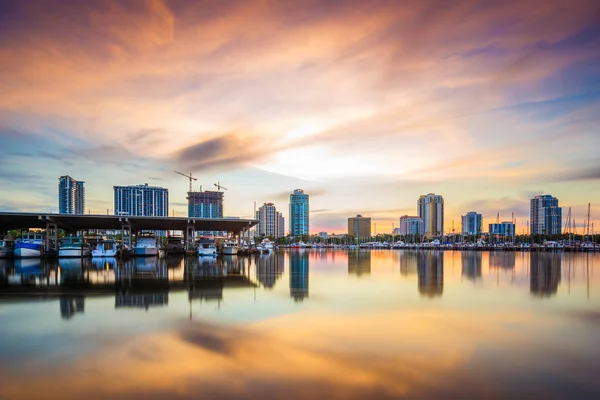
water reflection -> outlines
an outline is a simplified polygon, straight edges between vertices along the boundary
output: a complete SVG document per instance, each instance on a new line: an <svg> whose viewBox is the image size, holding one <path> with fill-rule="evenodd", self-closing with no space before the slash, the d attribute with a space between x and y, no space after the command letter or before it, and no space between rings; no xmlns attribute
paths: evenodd
<svg viewBox="0 0 600 400"><path fill-rule="evenodd" d="M420 252L415 250L407 250L399 252L400 266L400 271L401 275L407 277L418 273L418 257Z"/></svg>
<svg viewBox="0 0 600 400"><path fill-rule="evenodd" d="M309 295L309 261L308 252L305 250L295 250L288 252L289 256L290 276L289 280L290 286L290 296L297 302L303 301Z"/></svg>
<svg viewBox="0 0 600 400"><path fill-rule="evenodd" d="M418 287L420 294L429 297L441 296L443 292L444 280L444 255L442 251L433 250L429 251L421 251L417 254L418 270Z"/></svg>
<svg viewBox="0 0 600 400"><path fill-rule="evenodd" d="M350 251L348 254L348 274L352 275L353 274L359 277L364 274L368 276L371 272L371 251L367 250L362 250L358 250Z"/></svg>
<svg viewBox="0 0 600 400"><path fill-rule="evenodd" d="M273 252L269 254L261 254L255 258L256 272L256 278L264 288L271 289L275 286L276 282L280 279L284 271L285 254L282 252Z"/></svg>
<svg viewBox="0 0 600 400"><path fill-rule="evenodd" d="M552 253L540 252L532 252L530 255L530 291L532 295L542 297L551 296L557 293L558 287L561 280L561 254L550 252Z"/></svg>
<svg viewBox="0 0 600 400"><path fill-rule="evenodd" d="M516 253L512 251L493 251L489 253L489 264L490 268L511 269L515 267L515 259Z"/></svg>
<svg viewBox="0 0 600 400"><path fill-rule="evenodd" d="M467 279L475 281L481 279L482 275L482 253L478 251L464 251L461 253L462 267L462 276Z"/></svg>
<svg viewBox="0 0 600 400"><path fill-rule="evenodd" d="M75 314L79 313L83 314L85 310L84 308L85 304L85 298L83 295L67 296L60 296L60 314L63 319L71 319Z"/></svg>

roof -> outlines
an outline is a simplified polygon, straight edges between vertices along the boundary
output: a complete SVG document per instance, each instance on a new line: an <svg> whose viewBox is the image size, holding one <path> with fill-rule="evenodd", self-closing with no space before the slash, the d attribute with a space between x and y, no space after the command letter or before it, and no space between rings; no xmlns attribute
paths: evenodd
<svg viewBox="0 0 600 400"><path fill-rule="evenodd" d="M0 212L0 233L13 229L46 228L47 222L56 222L59 228L67 230L106 229L114 230L121 229L123 224L130 223L133 231L148 230L186 230L188 223L193 225L196 231L216 231L239 232L249 229L257 224L257 220L231 218L213 218L209 219L180 217L151 217L133 216L99 215L87 214L81 215L43 213L22 213Z"/></svg>

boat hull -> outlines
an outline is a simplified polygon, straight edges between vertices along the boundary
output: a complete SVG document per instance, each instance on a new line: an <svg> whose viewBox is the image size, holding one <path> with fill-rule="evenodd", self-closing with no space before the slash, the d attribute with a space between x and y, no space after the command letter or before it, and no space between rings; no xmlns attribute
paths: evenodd
<svg viewBox="0 0 600 400"><path fill-rule="evenodd" d="M236 246L226 246L228 247L224 247L223 252L224 255L237 255L238 251L238 247Z"/></svg>
<svg viewBox="0 0 600 400"><path fill-rule="evenodd" d="M157 256L158 254L158 248L154 247L135 247L134 250L134 255L137 256Z"/></svg>
<svg viewBox="0 0 600 400"><path fill-rule="evenodd" d="M92 254L91 253L89 249L81 248L61 248L58 252L58 257L61 258L73 257L72 258L78 257L79 258L84 257L88 257Z"/></svg>
<svg viewBox="0 0 600 400"><path fill-rule="evenodd" d="M217 254L216 248L199 248L198 251L198 255L201 256L216 256Z"/></svg>
<svg viewBox="0 0 600 400"><path fill-rule="evenodd" d="M19 258L41 257L41 244L29 243L15 243L14 257Z"/></svg>

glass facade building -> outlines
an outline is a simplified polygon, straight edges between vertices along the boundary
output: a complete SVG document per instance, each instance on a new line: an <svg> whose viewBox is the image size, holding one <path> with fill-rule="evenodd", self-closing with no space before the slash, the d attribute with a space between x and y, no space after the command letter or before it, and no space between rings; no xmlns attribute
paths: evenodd
<svg viewBox="0 0 600 400"><path fill-rule="evenodd" d="M418 203L418 215L423 221L423 234L427 237L431 238L441 236L444 234L444 201L442 196L430 193L430 194L420 196Z"/></svg>
<svg viewBox="0 0 600 400"><path fill-rule="evenodd" d="M85 190L83 181L78 181L69 176L63 176L59 177L58 192L59 214L85 214Z"/></svg>
<svg viewBox="0 0 600 400"><path fill-rule="evenodd" d="M482 231L482 214L477 213L472 211L465 214L467 215L462 216L462 233L466 235L479 235Z"/></svg>
<svg viewBox="0 0 600 400"><path fill-rule="evenodd" d="M202 191L200 192L188 192L188 217L199 218L223 218L223 192L215 191Z"/></svg>
<svg viewBox="0 0 600 400"><path fill-rule="evenodd" d="M304 193L304 191L300 189L296 189L290 196L289 214L290 222L290 235L294 236L309 235L309 195Z"/></svg>
<svg viewBox="0 0 600 400"><path fill-rule="evenodd" d="M148 216L157 216L164 217L168 216L168 189L159 187L154 187L146 185L118 186L114 186L114 209L115 215Z"/></svg>
<svg viewBox="0 0 600 400"><path fill-rule="evenodd" d="M562 210L558 205L558 199L549 195L541 195L533 198L530 202L530 227L532 235L538 234L553 235L561 234L562 218Z"/></svg>

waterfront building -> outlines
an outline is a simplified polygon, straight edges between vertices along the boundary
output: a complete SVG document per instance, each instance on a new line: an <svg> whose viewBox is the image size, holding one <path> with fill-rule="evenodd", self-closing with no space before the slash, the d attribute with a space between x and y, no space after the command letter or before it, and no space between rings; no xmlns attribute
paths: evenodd
<svg viewBox="0 0 600 400"><path fill-rule="evenodd" d="M363 217L359 213L354 217L348 218L348 235L352 235L356 238L371 238L371 218L367 217Z"/></svg>
<svg viewBox="0 0 600 400"><path fill-rule="evenodd" d="M325 231L323 231L318 233L319 238L326 239L328 238L328 233Z"/></svg>
<svg viewBox="0 0 600 400"><path fill-rule="evenodd" d="M188 217L199 218L223 218L223 192L215 191L201 191L199 192L188 192Z"/></svg>
<svg viewBox="0 0 600 400"><path fill-rule="evenodd" d="M417 216L410 216L407 215L400 217L400 221L399 235L418 235L422 234L423 230L423 219Z"/></svg>
<svg viewBox="0 0 600 400"><path fill-rule="evenodd" d="M159 187L149 186L147 183L143 185L119 186L114 186L114 205L115 215L148 216L157 216L164 217L168 216L168 189Z"/></svg>
<svg viewBox="0 0 600 400"><path fill-rule="evenodd" d="M425 236L430 238L435 237L442 236L444 232L444 201L442 196L429 193L429 194L420 196L418 200L418 215L423 221L423 233Z"/></svg>
<svg viewBox="0 0 600 400"><path fill-rule="evenodd" d="M553 235L561 234L562 214L562 210L558 205L558 199L549 195L539 195L530 200L530 227L532 235L538 234Z"/></svg>
<svg viewBox="0 0 600 400"><path fill-rule="evenodd" d="M479 235L482 231L482 214L477 213L472 211L465 214L467 215L462 216L462 233L466 235Z"/></svg>
<svg viewBox="0 0 600 400"><path fill-rule="evenodd" d="M258 220L257 230L259 236L265 236L280 237L284 236L283 229L284 220L282 214L276 210L274 203L264 203L256 212L255 218Z"/></svg>
<svg viewBox="0 0 600 400"><path fill-rule="evenodd" d="M289 213L290 223L290 235L294 236L309 235L309 195L300 189L296 189L290 196Z"/></svg>
<svg viewBox="0 0 600 400"><path fill-rule="evenodd" d="M67 175L59 177L58 191L59 213L62 214L85 214L85 190L83 181L78 181Z"/></svg>
<svg viewBox="0 0 600 400"><path fill-rule="evenodd" d="M505 222L489 224L489 235L498 235L506 237L512 237L515 233L515 223L505 221Z"/></svg>

